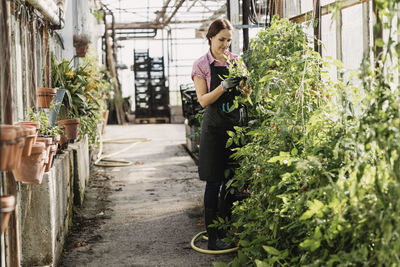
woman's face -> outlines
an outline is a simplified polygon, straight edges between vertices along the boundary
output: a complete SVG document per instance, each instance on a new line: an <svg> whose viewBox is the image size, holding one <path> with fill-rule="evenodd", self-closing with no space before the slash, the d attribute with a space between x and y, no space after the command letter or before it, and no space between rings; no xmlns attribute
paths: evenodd
<svg viewBox="0 0 400 267"><path fill-rule="evenodd" d="M228 48L231 42L233 34L233 30L224 29L220 31L219 30L218 34L210 38L211 44L211 50L215 57L216 56L223 54Z"/></svg>

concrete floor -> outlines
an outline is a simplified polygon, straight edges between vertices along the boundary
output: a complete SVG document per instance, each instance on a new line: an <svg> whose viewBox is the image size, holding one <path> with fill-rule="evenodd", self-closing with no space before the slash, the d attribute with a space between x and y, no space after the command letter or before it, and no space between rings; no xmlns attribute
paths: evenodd
<svg viewBox="0 0 400 267"><path fill-rule="evenodd" d="M64 251L60 266L212 266L212 262L218 261L229 262L234 255L205 255L191 249L190 241L195 234L203 230L202 204L204 183L198 179L197 167L184 148L185 140L184 124L146 124L148 125L107 126L104 139L131 138L149 138L150 141L138 143L116 156L133 162L130 167L95 167L87 190L83 207L77 209L73 227ZM131 144L108 144L104 145L104 155L126 148ZM199 246L205 247L206 242L200 242Z"/></svg>

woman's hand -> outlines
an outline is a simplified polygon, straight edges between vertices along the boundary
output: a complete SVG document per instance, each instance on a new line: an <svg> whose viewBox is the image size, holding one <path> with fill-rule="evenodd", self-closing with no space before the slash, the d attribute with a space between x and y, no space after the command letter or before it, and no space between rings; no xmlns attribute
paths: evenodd
<svg viewBox="0 0 400 267"><path fill-rule="evenodd" d="M240 81L241 81L241 77L233 77L235 78L230 78L222 81L221 84L222 87L225 93L226 91L227 93L228 89L234 88L239 85Z"/></svg>

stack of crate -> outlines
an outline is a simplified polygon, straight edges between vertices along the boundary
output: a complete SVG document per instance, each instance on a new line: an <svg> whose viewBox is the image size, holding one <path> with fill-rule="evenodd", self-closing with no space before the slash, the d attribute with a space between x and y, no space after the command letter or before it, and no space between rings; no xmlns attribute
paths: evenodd
<svg viewBox="0 0 400 267"><path fill-rule="evenodd" d="M136 103L135 118L135 123L144 123L169 122L170 117L169 100L169 89L166 82L163 57L151 58L149 55L148 51L144 52L140 52L134 51L134 62L135 84L135 99Z"/></svg>
<svg viewBox="0 0 400 267"><path fill-rule="evenodd" d="M164 57L155 57L150 59L150 71L149 69L150 76L150 89L152 92L152 109L154 117L168 118L170 117L169 100L169 89L166 83L165 73L164 66Z"/></svg>
<svg viewBox="0 0 400 267"><path fill-rule="evenodd" d="M134 63L135 85L135 113L136 117L151 117L151 93L149 89L149 62L150 60L148 51L144 52L140 52L134 51Z"/></svg>

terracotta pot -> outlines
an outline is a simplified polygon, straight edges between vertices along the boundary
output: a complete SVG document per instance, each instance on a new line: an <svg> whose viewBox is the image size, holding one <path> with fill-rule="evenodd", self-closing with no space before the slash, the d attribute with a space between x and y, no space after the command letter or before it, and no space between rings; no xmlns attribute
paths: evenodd
<svg viewBox="0 0 400 267"><path fill-rule="evenodd" d="M18 181L29 184L41 184L45 168L45 164L44 162L47 156L46 152L46 148L45 144L41 142L36 142L38 143L33 144L31 154L30 156L22 157L22 162L21 166L13 171L14 176L16 181Z"/></svg>
<svg viewBox="0 0 400 267"><path fill-rule="evenodd" d="M60 150L65 149L69 148L68 147L68 140L66 136L62 135L60 139L60 144L59 142L60 146Z"/></svg>
<svg viewBox="0 0 400 267"><path fill-rule="evenodd" d="M37 94L36 92L37 100L37 106L41 108L49 108L52 102L56 95L57 89L49 88L37 88Z"/></svg>
<svg viewBox="0 0 400 267"><path fill-rule="evenodd" d="M73 140L74 140L78 137L79 131L79 127L80 119L78 118L74 118L76 119L70 119L58 121L57 124L61 126L65 133L66 138L67 136L68 141Z"/></svg>
<svg viewBox="0 0 400 267"><path fill-rule="evenodd" d="M36 126L22 125L21 126L24 130L25 140L24 147L22 153L23 156L29 156L31 153L31 149L34 142L36 142L37 135Z"/></svg>
<svg viewBox="0 0 400 267"><path fill-rule="evenodd" d="M16 154L16 159L15 168L19 168L21 163L21 160L25 144L25 136L24 129L19 125L13 125L14 128L15 126L16 132L16 142L15 146Z"/></svg>
<svg viewBox="0 0 400 267"><path fill-rule="evenodd" d="M3 171L8 171L12 170L15 166L16 160L15 158L16 154L15 150L16 138L16 128L10 125L0 125L0 170Z"/></svg>
<svg viewBox="0 0 400 267"><path fill-rule="evenodd" d="M74 48L76 49L76 56L79 57L85 57L86 54L88 49L88 46L81 46L83 47L78 47Z"/></svg>
<svg viewBox="0 0 400 267"><path fill-rule="evenodd" d="M53 138L51 137L37 137L37 143L42 142L45 144L47 156L45 162L45 164L48 164L49 160L50 152L51 147L53 143Z"/></svg>
<svg viewBox="0 0 400 267"><path fill-rule="evenodd" d="M85 56L88 49L88 45L90 41L89 36L90 35L84 34L74 34L73 37L73 46L75 47L76 51L76 56L79 57L83 57Z"/></svg>
<svg viewBox="0 0 400 267"><path fill-rule="evenodd" d="M102 128L102 132L100 133L104 134L105 132L105 128L107 124L109 114L109 110L106 110L103 114L103 119L104 117Z"/></svg>
<svg viewBox="0 0 400 267"><path fill-rule="evenodd" d="M40 126L40 122L36 121L22 121L20 122L16 122L15 125L19 125L23 126L25 125L30 126L34 126L36 129L36 137L38 134ZM35 136L33 144L34 143L36 142L36 138Z"/></svg>
<svg viewBox="0 0 400 267"><path fill-rule="evenodd" d="M0 197L1 201L1 233L4 233L7 227L11 214L15 209L15 196L11 195L5 195Z"/></svg>
<svg viewBox="0 0 400 267"><path fill-rule="evenodd" d="M51 145L50 149L50 153L48 159L49 159L47 164L46 162L45 172L51 171L50 170L53 164L54 157L56 153L57 149L57 146L55 145Z"/></svg>

